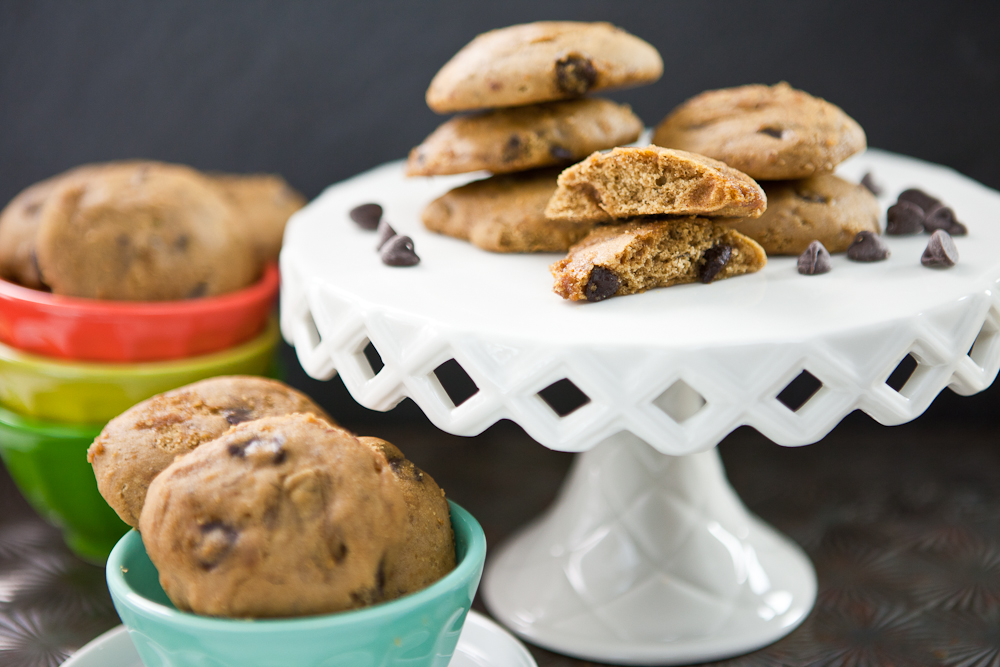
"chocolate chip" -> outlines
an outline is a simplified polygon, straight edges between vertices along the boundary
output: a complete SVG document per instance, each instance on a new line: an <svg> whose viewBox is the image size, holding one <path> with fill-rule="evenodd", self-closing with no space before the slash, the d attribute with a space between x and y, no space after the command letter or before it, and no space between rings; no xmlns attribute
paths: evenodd
<svg viewBox="0 0 1000 667"><path fill-rule="evenodd" d="M191 289L187 295L187 298L196 298L203 297L207 293L208 287L207 282L203 281L195 285L195 287Z"/></svg>
<svg viewBox="0 0 1000 667"><path fill-rule="evenodd" d="M248 421L253 420L253 412L248 408L242 407L221 410L221 413L230 425L234 425Z"/></svg>
<svg viewBox="0 0 1000 667"><path fill-rule="evenodd" d="M584 291L587 301L594 302L600 301L612 296L616 293L620 286L621 282L617 274L610 270L599 266L595 266L591 273Z"/></svg>
<svg viewBox="0 0 1000 667"><path fill-rule="evenodd" d="M176 238L173 245L176 250L183 252L187 250L189 246L190 242L190 238L187 234L182 234Z"/></svg>
<svg viewBox="0 0 1000 667"><path fill-rule="evenodd" d="M549 150L551 156L559 160L570 160L573 156L572 152L568 149L562 146L556 145L552 145Z"/></svg>
<svg viewBox="0 0 1000 667"><path fill-rule="evenodd" d="M380 222L383 211L382 207L378 204L374 203L366 203L358 206L351 210L349 214L352 220L364 229L371 230L375 230Z"/></svg>
<svg viewBox="0 0 1000 667"><path fill-rule="evenodd" d="M910 188L899 194L898 201L907 201L918 206L926 212L928 212L935 207L941 205L940 201L934 197L916 188Z"/></svg>
<svg viewBox="0 0 1000 667"><path fill-rule="evenodd" d="M780 128L774 127L763 127L757 131L759 133L767 135L777 139L782 139L784 135L784 130Z"/></svg>
<svg viewBox="0 0 1000 667"><path fill-rule="evenodd" d="M515 161L520 156L522 143L520 137L515 134L509 137L502 150L501 156L501 160L505 162Z"/></svg>
<svg viewBox="0 0 1000 667"><path fill-rule="evenodd" d="M831 258L829 253L822 243L817 240L813 240L802 254L798 257L797 264L797 269L800 274L807 275L813 275L828 273L832 268Z"/></svg>
<svg viewBox="0 0 1000 667"><path fill-rule="evenodd" d="M706 250L703 256L703 262L699 270L699 279L702 283L706 284L710 283L729 262L732 255L732 247L727 244L717 244Z"/></svg>
<svg viewBox="0 0 1000 667"><path fill-rule="evenodd" d="M867 262L871 262L884 260L888 258L890 254L889 249L881 238L876 234L870 231L862 231L857 234L847 251L848 258L854 261Z"/></svg>
<svg viewBox="0 0 1000 667"><path fill-rule="evenodd" d="M875 180L872 173L868 172L863 177L860 182L860 184L869 190L873 195L878 196L882 194L883 188Z"/></svg>
<svg viewBox="0 0 1000 667"><path fill-rule="evenodd" d="M597 78L597 72L590 59L578 54L568 54L556 61L555 68L556 84L559 90L569 95L583 95L593 86Z"/></svg>
<svg viewBox="0 0 1000 667"><path fill-rule="evenodd" d="M283 447L286 440L284 435L279 432L267 435L255 435L242 442L228 444L227 450L230 455L237 458L250 460L254 463L261 464L265 463L280 464L286 459L286 452Z"/></svg>
<svg viewBox="0 0 1000 667"><path fill-rule="evenodd" d="M895 235L906 235L921 232L924 228L925 213L920 207L909 201L902 200L889 207L887 214L886 234Z"/></svg>
<svg viewBox="0 0 1000 667"><path fill-rule="evenodd" d="M955 265L959 258L958 251L950 234L944 230L938 229L932 233L927 246L921 258L921 262L924 266L936 268L947 268Z"/></svg>
<svg viewBox="0 0 1000 667"><path fill-rule="evenodd" d="M796 196L808 202L822 204L826 204L829 200L826 196L810 191L796 191Z"/></svg>
<svg viewBox="0 0 1000 667"><path fill-rule="evenodd" d="M378 224L377 233L377 242L376 249L379 250L384 246L387 241L396 235L395 230L391 227L387 221L383 220Z"/></svg>
<svg viewBox="0 0 1000 667"><path fill-rule="evenodd" d="M117 245L122 248L128 247L132 243L130 238L126 233L122 233L117 235L116 240Z"/></svg>
<svg viewBox="0 0 1000 667"><path fill-rule="evenodd" d="M967 233L965 226L958 222L952 209L942 205L935 207L928 212L923 225L925 230L929 233L939 230L945 230L952 236L961 236Z"/></svg>
<svg viewBox="0 0 1000 667"><path fill-rule="evenodd" d="M224 523L219 521L213 521L200 526L201 537L195 546L193 554L202 568L206 570L211 570L221 562L233 548L239 536L238 531Z"/></svg>
<svg viewBox="0 0 1000 667"><path fill-rule="evenodd" d="M383 263L390 266L412 266L418 264L420 260L415 253L412 239L404 235L395 235L380 249L380 256Z"/></svg>

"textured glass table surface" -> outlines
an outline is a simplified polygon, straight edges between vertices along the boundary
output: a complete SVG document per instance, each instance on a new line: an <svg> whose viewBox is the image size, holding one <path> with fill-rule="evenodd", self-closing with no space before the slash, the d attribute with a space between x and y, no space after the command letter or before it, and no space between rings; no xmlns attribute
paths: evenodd
<svg viewBox="0 0 1000 667"><path fill-rule="evenodd" d="M1000 429L985 414L1000 395L994 389L971 399L943 394L925 417L905 426L885 428L856 413L816 445L795 449L780 448L745 427L724 440L720 450L733 486L751 510L802 545L814 562L820 579L817 606L802 626L786 638L758 652L714 664L737 666L836 665L845 667L931 665L1000 667ZM92 638L118 623L100 568L79 561L63 547L58 533L34 515L0 468L0 665L7 667L44 667L57 665ZM515 529L542 511L552 500L573 456L541 448L512 423L499 423L475 439L445 435L425 421L406 423L377 422L348 424L358 432L390 439L440 482L450 496L480 519L490 545L497 545ZM589 664L530 647L541 667Z"/></svg>

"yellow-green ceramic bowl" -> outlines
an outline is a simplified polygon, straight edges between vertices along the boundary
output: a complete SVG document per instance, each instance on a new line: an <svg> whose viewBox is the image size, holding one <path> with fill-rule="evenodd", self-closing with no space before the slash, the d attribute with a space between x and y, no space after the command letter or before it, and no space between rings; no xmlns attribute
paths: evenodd
<svg viewBox="0 0 1000 667"><path fill-rule="evenodd" d="M197 357L173 361L129 364L70 362L28 354L0 344L0 405L24 416L52 422L102 425L135 404L160 393L213 376L241 374L260 375L269 373L279 337L277 324L272 318L265 332L248 342L228 350Z"/></svg>

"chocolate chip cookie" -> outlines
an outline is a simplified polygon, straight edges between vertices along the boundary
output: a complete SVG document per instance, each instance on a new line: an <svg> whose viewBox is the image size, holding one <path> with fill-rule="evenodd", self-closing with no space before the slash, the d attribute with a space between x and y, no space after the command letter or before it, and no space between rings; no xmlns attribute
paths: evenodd
<svg viewBox="0 0 1000 667"><path fill-rule="evenodd" d="M126 523L136 528L150 482L176 458L219 436L236 424L264 417L294 413L312 413L332 423L333 419L305 395L278 381L253 376L229 376L206 379L153 397L134 406L108 423L88 450L88 460L93 466L99 490L108 503Z"/></svg>
<svg viewBox="0 0 1000 667"><path fill-rule="evenodd" d="M277 262L283 238L284 228L290 216L305 205L306 199L279 176L267 174L246 175L226 174L210 174L212 179L220 188L236 212L235 222L241 232L251 241L258 263Z"/></svg>
<svg viewBox="0 0 1000 667"><path fill-rule="evenodd" d="M84 181L63 183L48 197L41 210L36 241L38 265L43 282L57 294L104 299L154 301L209 296L233 291L254 283L260 273L251 247L235 225L233 209L220 193L202 174L184 166L151 163L92 175Z"/></svg>
<svg viewBox="0 0 1000 667"><path fill-rule="evenodd" d="M606 153L595 153L582 162L565 169L558 178L558 188L546 208L545 215L553 220L579 220L602 222L645 215L760 216L767 204L764 191L753 179L719 161L683 151L650 146L644 147L616 148Z"/></svg>
<svg viewBox="0 0 1000 667"><path fill-rule="evenodd" d="M641 85L657 80L663 72L663 61L656 49L646 42L608 23L563 22L539 22L510 26L481 34L460 50L434 77L426 94L427 105L436 112L443 113L522 105L577 97L592 91Z"/></svg>
<svg viewBox="0 0 1000 667"><path fill-rule="evenodd" d="M685 218L645 219L595 227L585 239L571 248L567 257L551 265L550 270L555 280L553 290L565 299L595 301L683 283L708 282L757 271L766 264L766 256L762 248L751 239L725 226L705 218L689 217Z"/></svg>
<svg viewBox="0 0 1000 667"><path fill-rule="evenodd" d="M386 557L385 580L383 589L386 600L423 588L444 576L455 567L455 547L449 509L444 492L431 477L405 458L400 450L390 443L375 437L358 437L359 441L372 449L379 464L391 470L394 480L406 503L407 520L402 535L402 548L388 551Z"/></svg>
<svg viewBox="0 0 1000 667"><path fill-rule="evenodd" d="M456 117L439 126L424 142L411 151L407 165L407 176L453 174L484 170L497 174L513 172L576 161L595 151L636 141L643 129L642 121L627 107L605 99L590 98L495 110L480 114Z"/></svg>
<svg viewBox="0 0 1000 667"><path fill-rule="evenodd" d="M121 169L130 169L142 163L138 161L121 162L83 165L32 185L19 193L0 212L0 277L34 289L49 289L42 281L38 265L36 239L43 205L58 187L68 182L83 180L94 174Z"/></svg>
<svg viewBox="0 0 1000 667"><path fill-rule="evenodd" d="M806 179L791 181L763 182L768 201L767 210L759 218L726 221L731 227L757 241L769 255L800 255L813 240L818 240L831 253L845 252L859 232L864 231L880 234L880 209L877 199L868 189L830 174L823 174Z"/></svg>
<svg viewBox="0 0 1000 667"><path fill-rule="evenodd" d="M833 170L837 164L866 147L866 137L861 127L837 106L796 89L783 82L773 86L753 85L705 92L689 100L670 113L656 128L652 141L656 145L694 152L722 161L758 180L798 179Z"/></svg>
<svg viewBox="0 0 1000 667"><path fill-rule="evenodd" d="M557 168L491 177L470 183L452 190L427 205L422 214L423 223L430 230L468 241L485 250L496 252L564 252L588 233L593 224L573 221L550 220L545 217L545 207L556 188Z"/></svg>
<svg viewBox="0 0 1000 667"><path fill-rule="evenodd" d="M295 414L260 419L242 424L173 462L152 483L138 524L148 555L158 570L162 587L177 608L207 615L231 617L282 617L326 613L356 608L390 599L393 593L386 589L389 556L402 548L407 530L407 502L390 465L351 434L312 415Z"/></svg>

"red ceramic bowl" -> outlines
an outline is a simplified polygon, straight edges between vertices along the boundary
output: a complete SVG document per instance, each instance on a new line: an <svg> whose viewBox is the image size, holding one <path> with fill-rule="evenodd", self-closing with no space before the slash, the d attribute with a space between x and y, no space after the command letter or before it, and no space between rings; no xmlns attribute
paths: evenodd
<svg viewBox="0 0 1000 667"><path fill-rule="evenodd" d="M176 301L152 302L115 301L59 296L0 280L0 342L30 353L71 360L109 362L145 362L173 360L203 355L227 349L252 339L264 329L279 290L279 273L276 265L270 264L257 283L241 290L218 296Z"/></svg>

